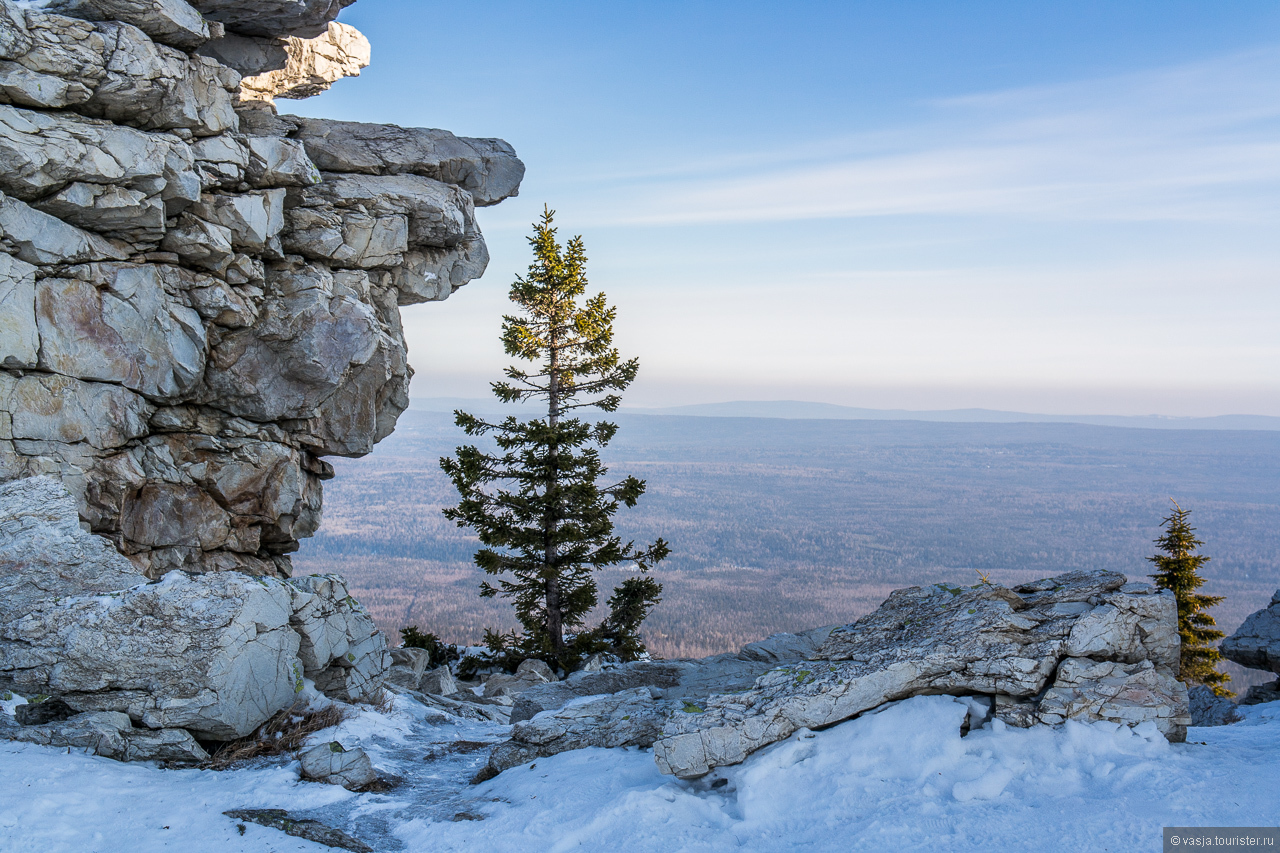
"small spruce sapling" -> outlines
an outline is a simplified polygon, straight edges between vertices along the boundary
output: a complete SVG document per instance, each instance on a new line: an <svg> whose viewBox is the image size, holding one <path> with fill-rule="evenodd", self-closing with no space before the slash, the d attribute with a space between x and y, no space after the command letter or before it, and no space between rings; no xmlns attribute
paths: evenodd
<svg viewBox="0 0 1280 853"><path fill-rule="evenodd" d="M1206 610L1224 601L1223 597L1203 595L1196 592L1205 582L1197 572L1211 557L1195 553L1204 542L1196 537L1188 521L1190 511L1182 509L1176 501L1172 501L1174 509L1163 521L1164 533L1155 541L1161 553L1146 559L1156 565L1157 571L1151 575L1157 587L1173 591L1177 601L1179 631L1181 642L1180 680L1209 686L1218 697L1230 697L1236 695L1224 686L1231 678L1215 668L1223 658L1215 644L1225 634L1215 628L1216 623Z"/></svg>

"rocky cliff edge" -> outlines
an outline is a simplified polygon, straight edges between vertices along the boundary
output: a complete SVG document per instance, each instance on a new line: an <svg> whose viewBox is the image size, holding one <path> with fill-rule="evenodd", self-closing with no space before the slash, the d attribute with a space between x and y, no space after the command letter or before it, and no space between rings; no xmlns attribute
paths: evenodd
<svg viewBox="0 0 1280 853"><path fill-rule="evenodd" d="M392 431L407 403L410 376L399 306L443 299L484 271L488 256L475 211L516 194L525 168L505 141L460 138L448 132L279 116L274 99L308 97L369 64L369 42L334 17L353 0L33 0L0 0L0 482L47 474L66 484L88 529L106 537L150 579L177 568L195 572L233 570L284 578L291 574L289 555L320 524L321 482L333 474L323 456L360 456Z"/></svg>

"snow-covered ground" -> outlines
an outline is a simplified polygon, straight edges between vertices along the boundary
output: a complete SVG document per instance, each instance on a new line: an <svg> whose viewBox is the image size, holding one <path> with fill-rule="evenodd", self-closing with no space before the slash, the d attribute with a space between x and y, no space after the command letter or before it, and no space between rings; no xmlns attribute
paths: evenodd
<svg viewBox="0 0 1280 853"><path fill-rule="evenodd" d="M335 787L298 781L296 763L230 771L166 770L29 745L0 743L0 851L91 853L171 851L322 851L330 849L249 824L242 835L223 810L247 807L283 808L336 825L382 850L437 851L706 851L1059 850L1124 851L1161 849L1161 826L1278 824L1280 817L1280 703L1245 708L1246 721L1226 727L1191 730L1188 744L1169 745L1156 732L1071 723L1060 729L1011 730L996 722L961 739L958 731L967 708L948 696L913 698L819 733L802 732L700 781L683 782L658 774L650 751L593 749L567 753L514 769L476 787L465 783L485 757L473 744L502 738L504 727L449 719L402 697L391 715L366 711L318 737L368 749L376 766L405 780L388 794L354 794Z"/></svg>

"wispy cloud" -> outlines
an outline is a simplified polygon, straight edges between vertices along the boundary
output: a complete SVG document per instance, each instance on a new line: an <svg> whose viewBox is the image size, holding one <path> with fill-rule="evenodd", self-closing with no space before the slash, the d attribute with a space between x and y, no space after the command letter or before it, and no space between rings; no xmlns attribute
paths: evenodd
<svg viewBox="0 0 1280 853"><path fill-rule="evenodd" d="M933 103L922 122L781 152L737 152L653 171L603 176L583 198L596 224L641 225L753 222L906 215L1009 216L1075 220L1222 221L1276 218L1280 206L1280 46L1191 65L1073 84L981 94Z"/></svg>

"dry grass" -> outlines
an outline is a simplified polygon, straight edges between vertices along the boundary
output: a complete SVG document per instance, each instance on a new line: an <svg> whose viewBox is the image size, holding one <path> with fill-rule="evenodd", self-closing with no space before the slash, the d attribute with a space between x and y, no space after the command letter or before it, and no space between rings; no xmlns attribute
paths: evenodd
<svg viewBox="0 0 1280 853"><path fill-rule="evenodd" d="M334 704L317 711L307 711L298 704L277 713L246 737L223 743L202 766L207 769L222 770L249 759L293 753L300 749L310 735L327 728L338 725L346 718L346 711Z"/></svg>
<svg viewBox="0 0 1280 853"><path fill-rule="evenodd" d="M378 687L376 692L364 699L360 700L361 704L367 705L382 714L389 714L394 710L395 694L384 687Z"/></svg>

